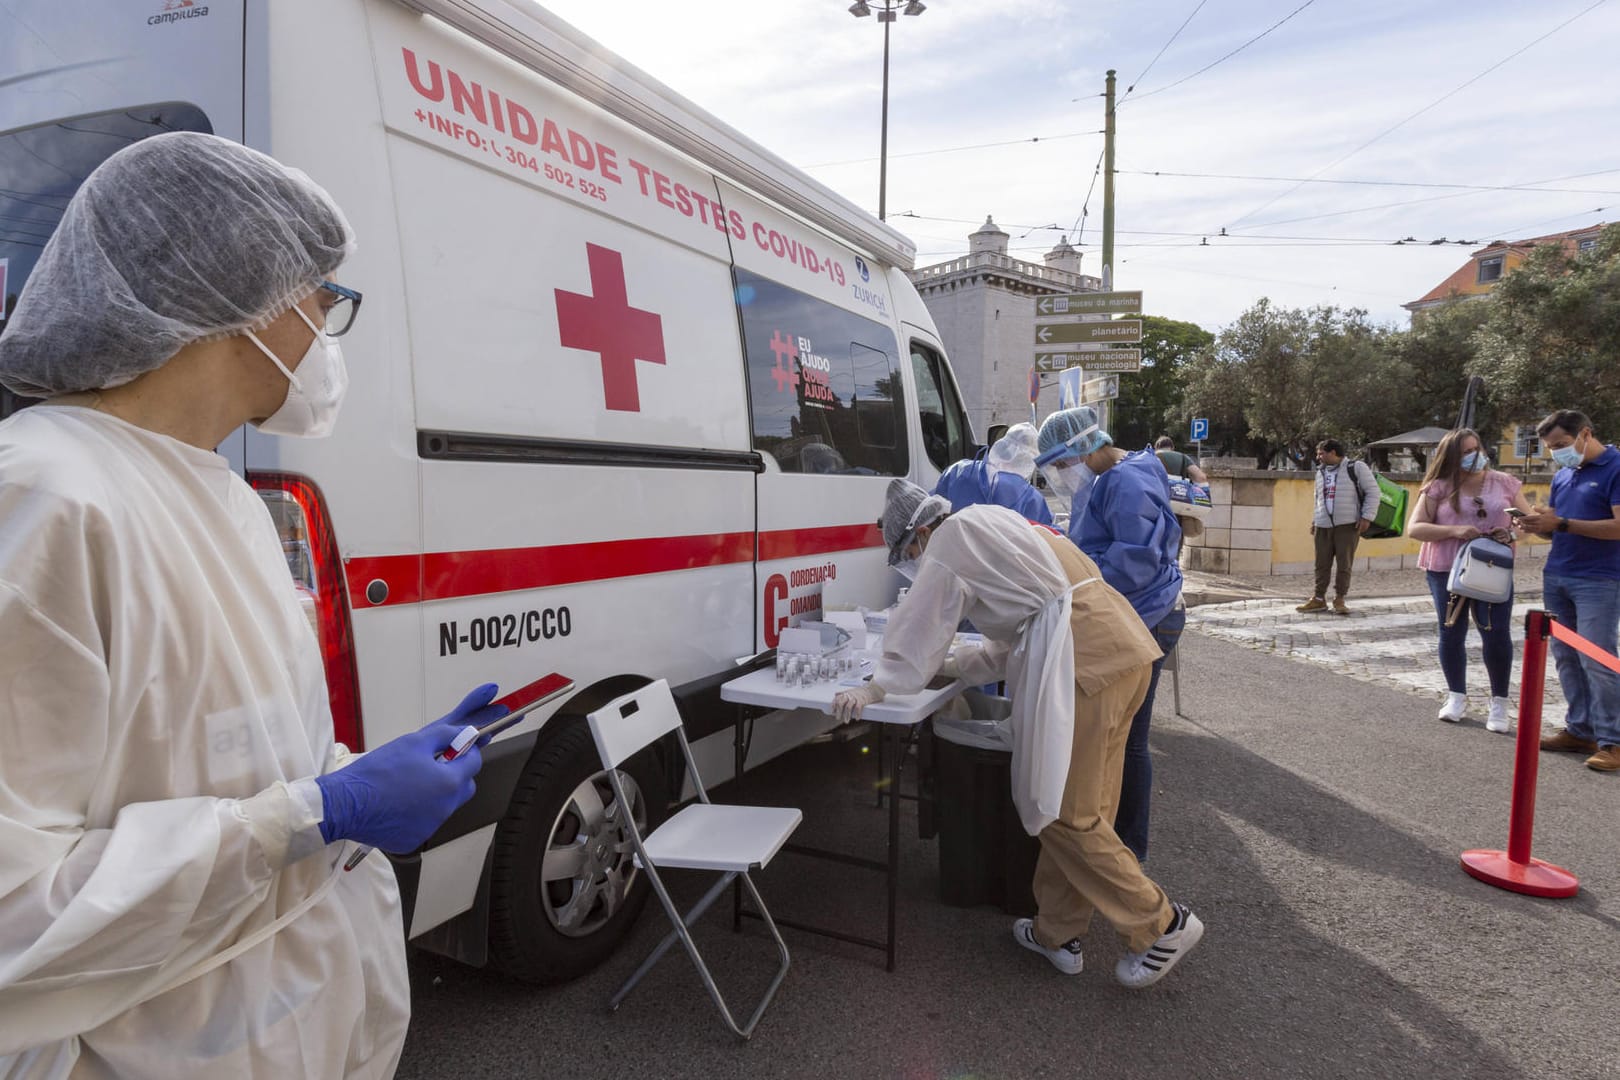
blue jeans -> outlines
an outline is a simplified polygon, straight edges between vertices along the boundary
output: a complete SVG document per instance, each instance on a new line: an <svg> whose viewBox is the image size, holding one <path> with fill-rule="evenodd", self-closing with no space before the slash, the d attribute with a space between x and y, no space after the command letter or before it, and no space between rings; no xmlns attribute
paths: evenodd
<svg viewBox="0 0 1620 1080"><path fill-rule="evenodd" d="M1620 676L1554 639L1551 647L1567 706L1567 731L1574 737L1595 741L1602 747L1620 745ZM1611 654L1615 653L1620 622L1620 581L1544 574L1544 606L1558 621Z"/></svg>
<svg viewBox="0 0 1620 1080"><path fill-rule="evenodd" d="M1114 824L1115 833L1141 862L1147 859L1153 766L1148 744L1149 732L1156 690L1164 663L1176 647L1186 622L1185 608L1176 607L1150 631L1165 655L1154 662L1146 697L1133 717L1125 748L1121 791Z"/></svg>
<svg viewBox="0 0 1620 1080"><path fill-rule="evenodd" d="M1513 601L1511 595L1508 600L1493 604L1475 600L1469 602L1483 645L1483 656L1493 697L1508 697L1513 654L1511 634ZM1450 572L1427 570L1427 580L1436 609L1439 626L1438 652L1440 665L1449 689L1460 694L1466 691L1466 645L1469 620L1460 617L1454 626L1445 626L1449 595L1447 588Z"/></svg>

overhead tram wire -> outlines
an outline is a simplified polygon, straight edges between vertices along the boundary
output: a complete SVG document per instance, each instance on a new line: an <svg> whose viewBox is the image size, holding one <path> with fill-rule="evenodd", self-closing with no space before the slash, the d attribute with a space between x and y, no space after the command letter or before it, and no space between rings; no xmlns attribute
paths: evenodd
<svg viewBox="0 0 1620 1080"><path fill-rule="evenodd" d="M1485 231L1482 235L1489 236L1493 239L1489 243L1503 237L1509 237L1514 233L1570 220L1571 218L1583 217L1606 212L1615 208L1601 206L1587 210L1502 229L1496 229Z"/></svg>
<svg viewBox="0 0 1620 1080"><path fill-rule="evenodd" d="M1538 188L1521 184L1491 185L1382 180L1281 177L1277 176L1180 172L1163 170L1146 170L1116 169L1116 173L1134 175L1173 178L1182 178L1327 184L1359 186L1425 188L1482 191L1538 191L1551 193L1620 194L1620 190L1564 188ZM1620 172L1620 168L1578 174L1579 177L1604 175Z"/></svg>
<svg viewBox="0 0 1620 1080"><path fill-rule="evenodd" d="M1116 230L1117 235L1152 236L1178 239L1199 238L1316 242L1326 245L1352 244L1361 245L1395 245L1398 241L1383 237L1309 236L1248 233L1215 233L1206 231L1140 230ZM910 210L890 215L893 218L908 218L919 221L931 221L971 225L978 224L977 219L963 219L925 215ZM1062 231L1062 227L1054 224L1042 225L1002 222L1007 229L1022 230L1021 235L1042 231ZM1160 245L1133 244L1135 247Z"/></svg>
<svg viewBox="0 0 1620 1080"><path fill-rule="evenodd" d="M1177 40L1186 27L1209 0L1201 0L1198 4L1159 50L1140 74L1127 87L1119 102L1116 102L1115 109L1129 97L1136 87L1146 76L1172 44Z"/></svg>
<svg viewBox="0 0 1620 1080"><path fill-rule="evenodd" d="M1306 0L1301 5L1262 32L1213 62L1184 77L1166 85L1139 95L1136 100L1139 102L1176 87L1206 72L1232 58L1285 24L1313 4L1316 0Z"/></svg>
<svg viewBox="0 0 1620 1080"><path fill-rule="evenodd" d="M1114 104L1113 111L1117 112L1119 104L1133 92L1136 86L1152 69L1159 59L1178 38L1182 32L1208 0L1201 0L1198 4L1158 51L1153 58L1132 83L1128 85L1122 98ZM1083 242L1083 229L1089 214L1089 204L1101 172L1107 150L1106 143L1094 167L1093 176L1080 212L1070 233L1075 237L1077 244Z"/></svg>
<svg viewBox="0 0 1620 1080"><path fill-rule="evenodd" d="M1080 213L1075 222L1074 227L1069 231L1075 236L1077 244L1083 242L1083 231L1086 220L1089 214L1089 202L1095 190L1097 181L1100 176L1106 150L1106 146L1099 154L1094 170L1092 180L1090 185Z"/></svg>
<svg viewBox="0 0 1620 1080"><path fill-rule="evenodd" d="M1375 210L1447 200L1477 195L1482 192L1466 190L1446 194L1365 206L1351 209L1255 223L1251 228L1263 228L1343 216ZM1533 185L1544 183L1554 183L1594 173L1586 173L1552 178L1523 186L1522 191L1527 194L1543 190Z"/></svg>
<svg viewBox="0 0 1620 1080"><path fill-rule="evenodd" d="M1608 1L1595 0L1590 5L1553 28L1477 74L1463 83L1315 172L1309 179L1314 179L1376 143L1413 120L1436 107L1489 74ZM1306 181L1301 181L1230 223L1229 227L1237 225L1297 191Z"/></svg>
<svg viewBox="0 0 1620 1080"><path fill-rule="evenodd" d="M1085 131L1046 136L1039 136L985 143L939 148L889 155L890 160L994 148L1054 141L1104 133L1100 130ZM818 163L800 166L806 170L868 163L879 160L876 156L863 158Z"/></svg>

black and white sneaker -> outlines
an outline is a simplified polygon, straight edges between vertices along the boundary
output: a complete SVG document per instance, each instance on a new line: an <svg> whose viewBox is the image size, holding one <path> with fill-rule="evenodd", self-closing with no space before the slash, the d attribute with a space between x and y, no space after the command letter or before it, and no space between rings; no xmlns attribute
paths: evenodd
<svg viewBox="0 0 1620 1080"><path fill-rule="evenodd" d="M1165 976L1200 940L1204 931L1203 923L1185 905L1173 904L1173 919L1170 927L1147 951L1140 953L1127 952L1116 965L1116 977L1123 986L1133 989L1146 988Z"/></svg>
<svg viewBox="0 0 1620 1080"><path fill-rule="evenodd" d="M1062 974L1075 975L1083 971L1083 957L1079 938L1073 939L1058 948L1047 948L1035 938L1032 918L1015 919L1012 930L1015 940L1024 947L1045 956Z"/></svg>

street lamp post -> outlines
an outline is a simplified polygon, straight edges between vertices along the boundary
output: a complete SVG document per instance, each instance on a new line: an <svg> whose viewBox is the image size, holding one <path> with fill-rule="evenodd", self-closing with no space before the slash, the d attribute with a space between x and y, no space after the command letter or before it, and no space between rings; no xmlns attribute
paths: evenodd
<svg viewBox="0 0 1620 1080"><path fill-rule="evenodd" d="M879 22L883 25L884 35L880 152L880 180L878 216L880 220L886 220L886 179L889 71L889 46L890 24L896 21L898 0L882 0L882 5L877 11ZM857 0L847 9L857 18L870 16L873 8L864 0ZM920 16L926 9L926 5L919 0L909 0L902 9L906 16Z"/></svg>

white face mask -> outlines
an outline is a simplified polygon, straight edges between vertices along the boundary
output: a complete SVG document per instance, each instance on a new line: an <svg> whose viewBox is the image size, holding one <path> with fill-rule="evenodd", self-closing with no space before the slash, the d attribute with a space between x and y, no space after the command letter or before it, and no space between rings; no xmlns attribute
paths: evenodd
<svg viewBox="0 0 1620 1080"><path fill-rule="evenodd" d="M915 583L919 567L919 559L907 559L895 564L893 568L909 582Z"/></svg>
<svg viewBox="0 0 1620 1080"><path fill-rule="evenodd" d="M255 425L259 431L269 434L297 437L325 437L331 433L348 386L348 379L339 343L316 326L296 305L292 310L315 333L294 374L251 330L245 334L288 380L288 392L281 406L268 417Z"/></svg>

